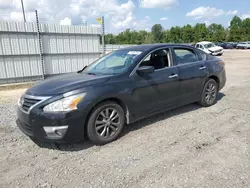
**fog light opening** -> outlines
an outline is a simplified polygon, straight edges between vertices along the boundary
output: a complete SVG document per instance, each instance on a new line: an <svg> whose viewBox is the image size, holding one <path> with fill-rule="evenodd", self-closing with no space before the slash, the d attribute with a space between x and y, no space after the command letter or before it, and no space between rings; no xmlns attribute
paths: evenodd
<svg viewBox="0 0 250 188"><path fill-rule="evenodd" d="M58 136L62 137L60 136L63 136L62 132L61 132L58 130L56 130L55 132Z"/></svg>
<svg viewBox="0 0 250 188"><path fill-rule="evenodd" d="M56 127L44 127L44 130L48 138L55 139L63 138L68 128L68 126L60 126Z"/></svg>

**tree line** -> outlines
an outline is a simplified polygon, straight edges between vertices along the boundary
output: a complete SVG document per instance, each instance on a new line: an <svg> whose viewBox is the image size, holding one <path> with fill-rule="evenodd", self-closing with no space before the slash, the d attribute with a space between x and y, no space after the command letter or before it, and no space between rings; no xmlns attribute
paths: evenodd
<svg viewBox="0 0 250 188"><path fill-rule="evenodd" d="M176 26L166 30L165 31L161 24L156 24L152 26L151 33L143 30L137 31L132 31L128 29L118 34L119 35L109 34L105 35L105 44L137 44L160 43L193 43L206 40L216 42L223 42L227 41L234 42L246 41L250 41L250 18L242 19L235 15L232 19L228 28L223 27L221 24L212 23L211 25L207 26L203 23L197 23L194 27L188 24L182 27Z"/></svg>

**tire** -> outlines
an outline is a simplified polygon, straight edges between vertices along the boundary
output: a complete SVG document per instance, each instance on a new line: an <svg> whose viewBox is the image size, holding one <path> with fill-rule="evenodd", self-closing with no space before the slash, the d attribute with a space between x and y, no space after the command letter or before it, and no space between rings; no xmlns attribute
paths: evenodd
<svg viewBox="0 0 250 188"><path fill-rule="evenodd" d="M204 107L208 107L214 105L217 101L218 90L218 86L217 82L213 79L208 79L204 85L203 88L201 96L199 103L200 105Z"/></svg>
<svg viewBox="0 0 250 188"><path fill-rule="evenodd" d="M103 145L111 142L117 139L122 131L125 123L125 114L123 108L118 104L112 101L107 101L97 105L91 113L87 125L87 135L88 137L94 144L99 145Z"/></svg>

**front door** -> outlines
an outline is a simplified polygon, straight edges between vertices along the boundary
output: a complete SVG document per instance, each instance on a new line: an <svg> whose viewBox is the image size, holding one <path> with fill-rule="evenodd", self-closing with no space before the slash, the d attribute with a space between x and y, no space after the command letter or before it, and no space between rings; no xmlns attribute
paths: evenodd
<svg viewBox="0 0 250 188"><path fill-rule="evenodd" d="M135 88L132 95L136 105L138 105L137 116L143 116L143 114L148 114L153 113L164 108L171 106L177 103L179 98L179 75L177 67L172 67L172 63L170 62L169 55L169 49L162 49L154 51L150 54L146 58L138 67L145 66L152 66L156 69L153 73L145 75L138 75L137 73L132 77Z"/></svg>

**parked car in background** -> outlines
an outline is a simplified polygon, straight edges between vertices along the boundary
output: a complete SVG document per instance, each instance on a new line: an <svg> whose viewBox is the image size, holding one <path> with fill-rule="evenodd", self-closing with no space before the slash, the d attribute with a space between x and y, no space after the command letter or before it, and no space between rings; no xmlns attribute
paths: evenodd
<svg viewBox="0 0 250 188"><path fill-rule="evenodd" d="M196 43L195 47L209 54L214 55L222 55L223 53L223 48L214 44L214 43L206 41L201 41L203 42Z"/></svg>
<svg viewBox="0 0 250 188"><path fill-rule="evenodd" d="M250 42L242 42L238 43L238 44L236 48L239 49L250 49Z"/></svg>
<svg viewBox="0 0 250 188"><path fill-rule="evenodd" d="M224 63L221 59L212 56L194 47L185 45L163 44L154 44L150 45L142 45L125 48L112 52L102 57L76 73L72 73L53 77L39 83L28 89L20 99L18 103L18 114L17 125L24 133L34 140L57 142L69 142L81 140L86 136L94 143L100 145L108 143L118 138L125 124L129 124L154 114L179 107L190 103L197 102L202 106L207 107L215 104L217 100L217 94L224 86L226 82L226 77Z"/></svg>
<svg viewBox="0 0 250 188"><path fill-rule="evenodd" d="M237 47L238 43L236 42L227 42L232 45L233 49L235 49Z"/></svg>
<svg viewBox="0 0 250 188"><path fill-rule="evenodd" d="M229 43L223 42L225 43L221 43L220 46L221 47L224 49L233 49L233 45Z"/></svg>
<svg viewBox="0 0 250 188"><path fill-rule="evenodd" d="M223 44L220 42L215 42L213 43L217 46L221 46Z"/></svg>

